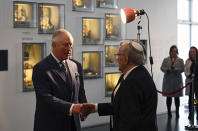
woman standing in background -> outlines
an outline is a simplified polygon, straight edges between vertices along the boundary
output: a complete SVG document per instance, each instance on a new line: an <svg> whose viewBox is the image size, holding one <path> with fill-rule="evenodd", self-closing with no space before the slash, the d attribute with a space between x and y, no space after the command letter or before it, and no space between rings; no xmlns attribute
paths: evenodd
<svg viewBox="0 0 198 131"><path fill-rule="evenodd" d="M184 70L186 78L185 82L187 82L185 83L191 82L192 78L192 74L194 73L195 74L196 59L197 53L198 52L196 47L192 46L189 51L189 58L186 60ZM191 95L192 91L192 84L190 84L186 89L186 95L189 95L189 101L188 99L189 109L189 114L188 118L191 119L191 107L192 103L191 105L192 93ZM198 97L198 93L197 86L193 86L195 87L194 90L195 96L197 100ZM198 109L196 106L196 110L198 113ZM198 115L197 118L198 120Z"/></svg>
<svg viewBox="0 0 198 131"><path fill-rule="evenodd" d="M177 56L178 54L178 50L176 45L172 45L174 46L171 46L169 52L169 56L164 59L162 64L161 67L162 72L164 72L164 75L162 88L163 92L171 92L176 90L182 87L183 86L182 77L181 73L184 71L184 63L182 59ZM162 95L166 97L167 97L166 101L168 113L168 117L171 118L172 116L171 111L172 97L174 97L176 109L176 118L179 118L179 111L180 101L179 97L182 96L182 91L179 92L171 95Z"/></svg>

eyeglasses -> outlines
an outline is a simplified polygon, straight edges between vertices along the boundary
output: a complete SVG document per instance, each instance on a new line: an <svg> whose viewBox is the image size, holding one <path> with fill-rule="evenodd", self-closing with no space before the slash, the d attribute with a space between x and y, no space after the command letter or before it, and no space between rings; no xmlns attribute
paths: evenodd
<svg viewBox="0 0 198 131"><path fill-rule="evenodd" d="M119 56L125 56L125 54L124 54L116 53L118 54L114 54L117 59L118 57Z"/></svg>
<svg viewBox="0 0 198 131"><path fill-rule="evenodd" d="M116 53L118 54L113 54L116 56L124 56L124 54Z"/></svg>

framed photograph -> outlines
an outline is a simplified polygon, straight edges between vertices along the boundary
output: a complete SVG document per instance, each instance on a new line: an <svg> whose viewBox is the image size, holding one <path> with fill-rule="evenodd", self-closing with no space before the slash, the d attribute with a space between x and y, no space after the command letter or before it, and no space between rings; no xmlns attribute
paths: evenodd
<svg viewBox="0 0 198 131"><path fill-rule="evenodd" d="M122 39L121 28L121 23L122 25L121 20L121 18L119 14L115 14L107 13L105 15L105 39L108 40L120 40Z"/></svg>
<svg viewBox="0 0 198 131"><path fill-rule="evenodd" d="M109 67L113 67L118 66L117 59L116 60L116 55L114 54L118 53L119 47L119 45L106 45L105 48L105 66Z"/></svg>
<svg viewBox="0 0 198 131"><path fill-rule="evenodd" d="M36 64L43 59L46 53L45 48L46 48L46 44L44 43L22 43L23 57L23 67L22 65L23 71L23 92L32 91L34 90L33 85L32 78L33 68L35 64Z"/></svg>
<svg viewBox="0 0 198 131"><path fill-rule="evenodd" d="M107 97L111 96L112 93L115 87L116 86L119 79L121 75L121 73L119 72L115 72L111 73L105 73L105 96Z"/></svg>
<svg viewBox="0 0 198 131"><path fill-rule="evenodd" d="M95 8L94 7L94 0L72 0L73 9L72 7L73 11L82 11L89 12L93 12Z"/></svg>
<svg viewBox="0 0 198 131"><path fill-rule="evenodd" d="M38 21L39 25L38 29L38 33L43 34L50 34L55 33L53 32L57 29L63 28L65 27L64 23L65 19L65 6L62 4L53 4L43 3L39 3L38 6L38 19L39 17Z"/></svg>
<svg viewBox="0 0 198 131"><path fill-rule="evenodd" d="M32 2L26 2L18 1L14 1L13 4L13 24L14 28L32 28L37 26L36 15L36 3Z"/></svg>
<svg viewBox="0 0 198 131"><path fill-rule="evenodd" d="M115 0L96 0L96 7L99 8L118 8L117 3L119 1Z"/></svg>
<svg viewBox="0 0 198 131"><path fill-rule="evenodd" d="M86 17L82 17L82 44L86 45L90 45L103 44L104 42L103 34L104 20L103 18L96 18Z"/></svg>
<svg viewBox="0 0 198 131"><path fill-rule="evenodd" d="M82 52L82 56L83 70L84 78L87 79L92 79L101 78L102 76L102 52L100 51L84 51L86 52Z"/></svg>

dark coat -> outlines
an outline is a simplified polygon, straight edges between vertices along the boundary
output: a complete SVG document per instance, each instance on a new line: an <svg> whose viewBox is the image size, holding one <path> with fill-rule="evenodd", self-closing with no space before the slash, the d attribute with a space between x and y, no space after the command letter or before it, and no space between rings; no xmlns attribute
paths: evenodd
<svg viewBox="0 0 198 131"><path fill-rule="evenodd" d="M157 94L155 85L151 77L146 69L142 66L138 66L138 67L131 71L129 75L127 76L125 80L122 81L118 90L114 98L112 97L111 103L102 103L98 104L98 111L99 115L113 115L113 126L114 124L112 131L157 131L156 118L157 98Z"/></svg>
<svg viewBox="0 0 198 131"><path fill-rule="evenodd" d="M65 77L64 72L60 70L60 66L51 54L34 66L33 71L33 75L32 77L36 95L36 106L34 126L34 131L72 131L72 123L75 123L76 130L79 131L81 130L80 124L79 115L74 115L70 116L69 111L72 103L86 103L87 101L85 94L81 64L73 60L67 60L69 67L70 73L72 80L72 86L68 84Z"/></svg>

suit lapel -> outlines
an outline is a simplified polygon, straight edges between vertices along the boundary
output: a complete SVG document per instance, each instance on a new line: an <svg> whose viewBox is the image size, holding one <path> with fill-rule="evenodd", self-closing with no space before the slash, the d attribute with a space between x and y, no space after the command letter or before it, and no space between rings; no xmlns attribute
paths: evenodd
<svg viewBox="0 0 198 131"><path fill-rule="evenodd" d="M129 86L125 83L128 81L130 81L131 77L133 77L133 73L135 70L139 70L137 69L141 67L142 66L139 66L137 67L131 71L125 79L124 81L123 79L121 83L120 84L120 86L117 92L116 93L116 94L113 99L113 93L112 94L113 102L118 100L116 99L120 99L118 98L120 97L122 93L121 93L124 86ZM122 74L122 78L120 77L119 82L120 81L121 81L120 79L124 78L123 77L125 76L123 75ZM116 88L117 86L119 83L118 81L118 84L117 83ZM113 92L115 91L115 87L114 90Z"/></svg>
<svg viewBox="0 0 198 131"><path fill-rule="evenodd" d="M67 64L68 64L68 68L72 79L72 86L74 93L74 97L75 101L78 101L77 97L78 95L80 83L79 79L78 75L79 76L78 72L78 68L76 64L77 63L75 63L71 60L67 59L69 60L66 60Z"/></svg>
<svg viewBox="0 0 198 131"><path fill-rule="evenodd" d="M56 60L55 60L51 54L48 56L48 60L50 67L51 65L53 70L52 71L56 73L62 80L66 82L66 77L64 72L60 70L60 67Z"/></svg>
<svg viewBox="0 0 198 131"><path fill-rule="evenodd" d="M113 100L113 101L117 101L115 100L118 99L121 95L122 90L124 86L128 86L127 83L129 81L131 81L132 77L135 77L135 72L141 68L143 67L141 66L139 66L137 67L130 72L126 78L127 79L124 79L120 85L120 86ZM124 76L123 74L122 78ZM122 95L124 95L123 93Z"/></svg>
<svg viewBox="0 0 198 131"><path fill-rule="evenodd" d="M121 87L121 83L120 83L123 78L124 75L122 74L119 79L113 91L111 96L111 100L114 101L114 96L115 98L114 93L116 88L118 88L119 83Z"/></svg>

